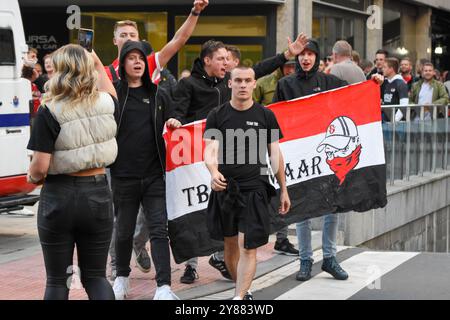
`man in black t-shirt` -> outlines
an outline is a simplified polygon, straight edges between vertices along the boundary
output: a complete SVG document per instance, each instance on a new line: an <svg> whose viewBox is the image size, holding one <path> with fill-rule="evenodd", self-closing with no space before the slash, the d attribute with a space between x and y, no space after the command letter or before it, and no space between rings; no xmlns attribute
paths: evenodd
<svg viewBox="0 0 450 320"><path fill-rule="evenodd" d="M290 208L290 202L287 190L284 169L284 161L277 141L282 137L278 123L272 111L252 101L252 95L256 85L254 70L247 67L237 67L232 71L229 85L232 90L232 100L212 110L208 116L204 136L206 141L205 162L211 174L211 184L212 190L207 211L207 223L210 234L213 239L224 241L224 254L227 267L236 283L235 300L253 299L249 291L256 269L256 254L257 248L267 243L270 231L269 206L270 197L276 194L267 177L268 168L265 160L267 152L270 154L271 166L280 186L280 214L286 214Z"/></svg>
<svg viewBox="0 0 450 320"><path fill-rule="evenodd" d="M149 67L145 55L145 49L141 42L127 41L121 51L119 69L120 79L115 84L119 100L119 111L116 116L118 127L117 132L118 154L116 161L111 167L111 172L113 196L116 219L116 236L115 243L117 276L113 287L116 299L121 300L126 297L130 289L129 284L130 264L136 220L140 205L143 207L146 223L149 229L152 258L155 266L157 287L154 299L171 300L178 299L170 289L171 281L170 254L168 238L164 175L165 169L165 151L162 133L164 123L168 118L168 112L165 108L170 106L169 96L163 88L158 88L152 83L148 71Z"/></svg>
<svg viewBox="0 0 450 320"><path fill-rule="evenodd" d="M385 81L381 88L381 97L383 105L408 105L409 101L408 91L408 87L402 76L398 74L399 66L399 61L395 58L387 58L383 68L383 72L385 77ZM402 110L398 109L395 115L395 121L400 121L403 117ZM392 117L391 113L387 114L383 111L383 120L388 121Z"/></svg>
<svg viewBox="0 0 450 320"><path fill-rule="evenodd" d="M202 49L199 57L194 62L191 76L181 80L174 92L174 104L176 107L176 118L169 119L167 123L168 127L176 128L181 126L181 122L186 123L205 119L213 108L218 107L231 99L231 91L228 84L231 69L228 62L228 52L227 47L220 41L209 40L202 45ZM308 40L308 39L302 32L293 43L288 39L288 49L283 53L267 59L255 65L253 68L256 78L269 74L285 64L289 59L302 51ZM186 262L186 269L180 281L188 284L192 283L198 278L198 274L196 270L198 262L198 258L192 258ZM230 279L230 275L224 264L223 257L223 252L216 252L210 257L209 264L221 272L225 278Z"/></svg>

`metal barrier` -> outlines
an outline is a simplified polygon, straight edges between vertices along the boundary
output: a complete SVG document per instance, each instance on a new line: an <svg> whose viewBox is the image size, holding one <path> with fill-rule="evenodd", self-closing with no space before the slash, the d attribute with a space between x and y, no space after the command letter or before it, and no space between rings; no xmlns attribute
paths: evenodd
<svg viewBox="0 0 450 320"><path fill-rule="evenodd" d="M393 185L396 179L400 179L409 180L411 175L416 175L423 176L424 172L436 172L438 167L448 171L448 154L449 150L448 146L449 136L449 105L392 105L381 107L386 115L390 117L391 122L383 122L383 128L387 173L390 185ZM397 122L393 120L398 109L402 110L405 120ZM414 119L412 119L412 113L416 113Z"/></svg>

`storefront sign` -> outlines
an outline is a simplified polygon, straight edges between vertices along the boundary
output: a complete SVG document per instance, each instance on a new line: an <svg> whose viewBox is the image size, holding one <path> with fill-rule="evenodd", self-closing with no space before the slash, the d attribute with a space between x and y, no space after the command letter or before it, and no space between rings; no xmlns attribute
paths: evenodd
<svg viewBox="0 0 450 320"><path fill-rule="evenodd" d="M51 35L29 35L27 40L27 44L31 47L38 49L36 50L41 50L52 51L57 49L58 45L55 36Z"/></svg>

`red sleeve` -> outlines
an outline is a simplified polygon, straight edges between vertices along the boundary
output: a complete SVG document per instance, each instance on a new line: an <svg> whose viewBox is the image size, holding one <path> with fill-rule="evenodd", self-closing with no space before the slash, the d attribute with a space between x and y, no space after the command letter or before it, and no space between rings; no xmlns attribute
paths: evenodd
<svg viewBox="0 0 450 320"><path fill-rule="evenodd" d="M105 71L108 77L111 81L113 81L112 76L110 71L109 66L105 66L104 69L105 67Z"/></svg>
<svg viewBox="0 0 450 320"><path fill-rule="evenodd" d="M118 73L119 63L118 59L115 59L111 64L116 72L117 77L119 77ZM105 70L110 80L113 82L113 78L110 70L109 65L107 66L105 66Z"/></svg>
<svg viewBox="0 0 450 320"><path fill-rule="evenodd" d="M32 97L33 103L33 108L32 112L31 117L35 117L36 114L41 103L41 101L39 97L37 96L40 96L40 92L37 86L33 83L30 85L32 86L33 98Z"/></svg>
<svg viewBox="0 0 450 320"><path fill-rule="evenodd" d="M149 71L149 75L152 82L157 86L160 80L160 70L159 65L156 59L157 59L157 57L158 53L153 52L153 53L148 56L147 55L147 60Z"/></svg>

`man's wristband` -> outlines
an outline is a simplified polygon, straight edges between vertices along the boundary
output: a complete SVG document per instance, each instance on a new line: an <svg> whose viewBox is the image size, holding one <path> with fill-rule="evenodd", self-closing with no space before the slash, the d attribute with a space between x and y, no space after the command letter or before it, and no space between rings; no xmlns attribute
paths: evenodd
<svg viewBox="0 0 450 320"><path fill-rule="evenodd" d="M191 14L194 16L199 16L200 14L200 12L196 12L194 7L193 9L192 7Z"/></svg>

